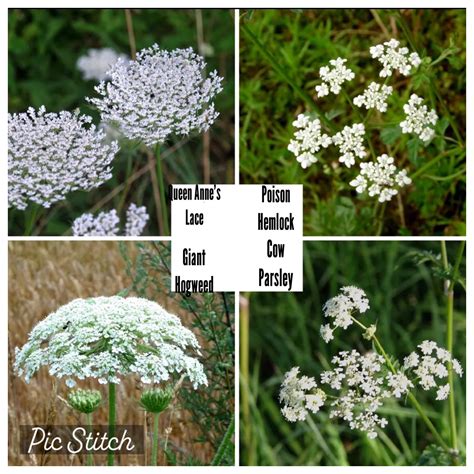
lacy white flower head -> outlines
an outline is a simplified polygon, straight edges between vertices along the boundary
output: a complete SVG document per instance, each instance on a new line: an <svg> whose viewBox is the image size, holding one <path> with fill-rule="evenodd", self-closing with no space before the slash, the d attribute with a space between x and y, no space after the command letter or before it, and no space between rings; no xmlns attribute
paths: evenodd
<svg viewBox="0 0 474 474"><path fill-rule="evenodd" d="M111 48L95 49L93 48L88 50L86 54L78 58L76 65L77 67L82 73L85 80L92 80L101 81L109 79L108 70L117 62L119 58L127 59L127 55L118 53Z"/></svg>
<svg viewBox="0 0 474 474"><path fill-rule="evenodd" d="M434 109L428 110L427 106L423 105L423 99L415 94L412 94L408 103L404 105L403 109L406 115L405 120L400 123L403 133L412 133L419 136L419 138L425 142L427 142L432 139L435 133L433 127L437 124L438 117Z"/></svg>
<svg viewBox="0 0 474 474"><path fill-rule="evenodd" d="M350 127L346 125L343 130L335 134L332 138L333 143L337 146L342 154L339 158L339 162L343 163L349 168L355 164L355 159L356 157L361 159L366 157L367 153L363 145L363 141L365 133L365 126L361 123L356 123Z"/></svg>
<svg viewBox="0 0 474 474"><path fill-rule="evenodd" d="M390 41L371 47L370 50L371 57L376 59L382 64L383 68L380 72L380 77L386 77L391 76L393 70L398 70L402 75L407 76L411 74L413 68L417 68L421 64L421 60L419 56L416 52L410 53L407 47L400 47L400 42L395 39L391 39Z"/></svg>
<svg viewBox="0 0 474 474"><path fill-rule="evenodd" d="M384 357L372 351L363 355L355 350L350 351L343 351L333 358L331 363L335 365L333 370L326 371L321 374L321 383L331 386L330 388L339 392L335 400L331 403L330 418L339 418L348 422L351 429L367 432L368 438L375 438L377 434L377 427L384 428L388 421L377 414L377 410L383 406L384 399L392 397L392 392L387 383L387 379L383 365Z"/></svg>
<svg viewBox="0 0 474 474"><path fill-rule="evenodd" d="M303 169L318 161L318 158L314 155L322 148L327 148L332 142L331 138L326 134L322 133L320 119L313 119L303 114L299 114L297 118L293 123L293 126L297 128L294 134L294 139L291 140L288 146L288 150L294 154L301 165Z"/></svg>
<svg viewBox="0 0 474 474"><path fill-rule="evenodd" d="M49 374L59 378L65 378L68 386L74 386L76 381L88 378L97 378L100 383L119 383L122 377L135 373L144 384L161 383L181 374L186 375L192 383L195 389L200 385L207 385L207 379L200 362L196 358L186 354L187 349L192 349L199 353L199 344L193 333L182 325L178 317L169 313L156 302L141 298L112 296L83 299L77 299L63 306L36 325L30 333L27 342L21 349L16 348L14 368L18 375L24 377L27 383L43 365L48 368Z"/></svg>
<svg viewBox="0 0 474 474"><path fill-rule="evenodd" d="M330 299L323 306L324 317L332 319L332 324L322 325L320 333L326 343L333 339L333 332L338 326L346 330L353 322L353 317L356 312L363 314L370 308L368 299L365 293L362 289L352 286L345 286L340 289L341 293Z"/></svg>
<svg viewBox="0 0 474 474"><path fill-rule="evenodd" d="M344 59L340 58L330 60L329 66L324 66L320 68L319 73L323 82L322 84L315 87L318 97L322 97L328 95L330 92L337 95L341 90L341 86L344 82L352 80L355 76L352 70L345 66L347 59Z"/></svg>
<svg viewBox="0 0 474 474"><path fill-rule="evenodd" d="M115 210L101 212L95 217L91 213L86 213L74 220L71 233L75 236L118 236L120 231L119 227L120 221L116 210ZM145 206L138 207L135 203L131 203L126 214L125 231L124 236L137 236L141 235L149 219Z"/></svg>
<svg viewBox="0 0 474 474"><path fill-rule="evenodd" d="M356 106L360 107L364 107L367 109L376 109L382 112L387 112L387 99L392 93L394 89L390 86L383 84L382 85L374 82L371 82L368 87L368 88L364 90L363 94L356 96L353 101Z"/></svg>
<svg viewBox="0 0 474 474"><path fill-rule="evenodd" d="M151 47L140 51L134 61L126 61L119 59L109 71L110 81L100 83L95 89L101 97L86 99L99 109L103 121L116 123L125 137L132 139L142 140L149 146L165 142L171 135L186 136L195 132L203 132L208 130L218 116L212 99L222 90L222 79L215 70L205 77L205 63L203 58L193 52L192 48L169 51L163 50L156 44Z"/></svg>
<svg viewBox="0 0 474 474"><path fill-rule="evenodd" d="M41 106L38 111L30 107L26 113L8 114L8 188L9 206L23 210L32 202L48 208L53 204L64 199L68 193L78 190L88 191L99 186L111 178L111 163L119 148L117 142L104 143L105 134L93 125L91 117L65 111L57 113L47 113L45 107Z"/></svg>
<svg viewBox="0 0 474 474"><path fill-rule="evenodd" d="M368 191L369 197L378 196L379 202L390 201L392 197L396 195L399 189L412 183L411 179L407 175L406 170L398 171L394 163L394 159L386 154L377 157L377 162L364 162L360 164L360 173L355 179L350 182L351 186L355 187L358 193L362 193Z"/></svg>
<svg viewBox="0 0 474 474"><path fill-rule="evenodd" d="M449 364L452 364L453 371L461 378L463 374L463 370L459 361L452 357L451 353L445 349L440 347L433 341L426 340L418 345L420 352L415 351L405 357L403 366L405 370L410 371L416 376L417 382L424 390L437 389L437 400L443 400L447 398L449 394L449 384L440 385L443 379L447 382L449 371Z"/></svg>
<svg viewBox="0 0 474 474"><path fill-rule="evenodd" d="M317 413L324 404L326 397L325 393L321 390L317 389L317 385L313 377L303 376L299 377L299 367L293 367L290 371L286 373L280 389L279 400L284 405L281 410L284 417L290 422L303 421L307 418L308 412Z"/></svg>

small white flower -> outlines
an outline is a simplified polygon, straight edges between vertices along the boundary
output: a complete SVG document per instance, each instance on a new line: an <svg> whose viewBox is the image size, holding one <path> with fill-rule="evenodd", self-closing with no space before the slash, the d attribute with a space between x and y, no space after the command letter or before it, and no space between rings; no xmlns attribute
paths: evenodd
<svg viewBox="0 0 474 474"><path fill-rule="evenodd" d="M429 340L425 340L420 344L418 346L421 350L421 352L425 355L431 355L433 351L437 348L437 344L434 342Z"/></svg>
<svg viewBox="0 0 474 474"><path fill-rule="evenodd" d="M460 377L464 376L463 375L463 369L460 363L457 359L453 358L452 361L452 367L455 373Z"/></svg>
<svg viewBox="0 0 474 474"><path fill-rule="evenodd" d="M445 384L447 385L440 386L437 392L436 400L444 400L448 398L450 392L450 388L449 384Z"/></svg>
<svg viewBox="0 0 474 474"><path fill-rule="evenodd" d="M85 80L91 80L101 81L110 79L108 72L111 67L117 62L119 58L124 60L127 59L127 55L118 53L111 48L104 48L100 49L89 49L86 54L80 57L77 61L76 66L82 73Z"/></svg>
<svg viewBox="0 0 474 474"><path fill-rule="evenodd" d="M417 353L416 352L412 352L410 355L404 358L404 368L407 369L409 369L418 366L419 362L419 357Z"/></svg>
<svg viewBox="0 0 474 474"><path fill-rule="evenodd" d="M399 372L395 374L389 373L387 376L389 386L392 390L393 395L397 398L399 398L408 392L410 388L413 388L413 383L402 373Z"/></svg>
<svg viewBox="0 0 474 474"><path fill-rule="evenodd" d="M372 58L376 59L382 64L383 68L380 73L380 77L384 77L391 76L393 70L398 70L403 75L407 76L411 74L412 70L420 65L421 60L416 52L410 53L407 47L400 47L400 42L395 39L391 39L390 41L371 47L370 52Z"/></svg>
<svg viewBox="0 0 474 474"><path fill-rule="evenodd" d="M329 66L324 66L320 68L319 73L323 83L315 87L318 97L322 97L328 95L330 92L337 95L341 90L341 86L344 82L352 80L355 76L352 70L345 66L347 59L344 59L340 58L330 60Z"/></svg>
<svg viewBox="0 0 474 474"><path fill-rule="evenodd" d="M126 214L125 235L128 236L140 236L142 233L149 219L149 216L144 205L139 207L135 204L131 203L128 209Z"/></svg>
<svg viewBox="0 0 474 474"><path fill-rule="evenodd" d="M405 120L400 123L403 133L411 133L417 135L422 141L427 142L432 139L435 133L433 127L437 124L438 117L434 109L428 110L427 106L423 104L423 99L415 94L411 94L408 104L405 104L403 108L406 115Z"/></svg>
<svg viewBox="0 0 474 474"><path fill-rule="evenodd" d="M349 168L355 164L355 158L362 158L366 157L367 153L363 145L363 140L365 133L365 126L361 123L356 123L350 127L346 125L343 130L335 134L332 138L333 143L338 146L339 150L342 155L339 157L339 161L344 164Z"/></svg>
<svg viewBox="0 0 474 474"><path fill-rule="evenodd" d="M322 325L320 329L321 336L326 343L330 342L329 341L334 339L333 332L333 330L329 324L325 324L327 325Z"/></svg>
<svg viewBox="0 0 474 474"><path fill-rule="evenodd" d="M288 146L288 150L294 154L304 170L319 159L314 154L322 148L327 148L332 142L331 138L326 134L322 133L321 128L320 120L316 119L312 120L307 116L303 114L299 114L297 118L293 123L293 126L297 129L294 134L294 139L291 140Z"/></svg>
<svg viewBox="0 0 474 474"><path fill-rule="evenodd" d="M383 85L373 82L371 82L368 87L361 95L355 97L353 101L355 105L359 107L363 107L363 106L367 109L376 109L382 112L387 112L387 98L392 94L393 90L392 86Z"/></svg>

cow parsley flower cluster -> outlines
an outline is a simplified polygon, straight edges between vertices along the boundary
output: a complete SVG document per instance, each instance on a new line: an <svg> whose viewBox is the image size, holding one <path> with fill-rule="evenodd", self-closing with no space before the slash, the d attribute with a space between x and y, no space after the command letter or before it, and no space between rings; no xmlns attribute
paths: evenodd
<svg viewBox="0 0 474 474"><path fill-rule="evenodd" d="M341 90L341 86L344 82L352 80L355 76L354 72L344 65L348 60L337 57L339 58L330 60L329 66L324 66L320 68L319 73L323 82L315 87L318 97L322 97L328 95L330 92L337 95Z"/></svg>
<svg viewBox="0 0 474 474"><path fill-rule="evenodd" d="M200 385L207 385L207 379L200 362L195 357L185 354L188 349L195 350L199 355L199 344L194 334L183 326L179 318L171 314L155 302L141 298L112 296L74 300L58 309L36 325L30 333L27 342L21 349L16 348L14 370L28 382L42 366L46 367L51 375L61 379L65 377L67 386L73 387L78 379L96 378L102 384L110 383L119 384L122 377L135 373L144 384L158 384L181 374L186 375L192 383L195 389Z"/></svg>
<svg viewBox="0 0 474 474"><path fill-rule="evenodd" d="M403 133L412 133L419 136L419 138L425 142L427 142L432 139L435 133L433 127L437 124L438 117L434 109L428 110L427 106L423 104L423 99L415 94L412 94L407 104L404 105L403 109L406 115L405 120L400 123Z"/></svg>
<svg viewBox="0 0 474 474"><path fill-rule="evenodd" d="M90 213L86 213L74 220L72 227L72 234L75 236L118 236L120 231L119 227L120 221L117 212L114 208L113 210L107 212L105 211L101 212L95 217ZM135 203L131 203L126 213L125 231L124 236L137 236L141 235L149 219L145 206L138 207Z"/></svg>
<svg viewBox="0 0 474 474"><path fill-rule="evenodd" d="M417 68L421 64L421 60L418 54L415 52L410 53L408 47L400 47L400 42L395 39L391 39L391 40L370 48L371 57L378 60L382 64L383 68L380 72L380 77L387 77L392 75L392 71L396 70L402 75L407 76L411 74L413 68Z"/></svg>
<svg viewBox="0 0 474 474"><path fill-rule="evenodd" d="M351 186L355 187L358 193L362 193L368 191L369 196L378 196L379 202L391 201L389 200L398 193L399 189L411 183L411 179L407 175L406 170L398 171L394 163L394 158L384 154L377 158L377 163L365 162L360 165L361 170L359 175L355 179L350 182Z"/></svg>
<svg viewBox="0 0 474 474"><path fill-rule="evenodd" d="M290 371L286 373L280 389L279 400L284 405L281 410L284 417L291 422L304 421L309 411L316 414L324 404L326 397L325 393L321 390L317 389L317 385L314 378L305 376L299 377L299 367L293 367Z"/></svg>
<svg viewBox="0 0 474 474"><path fill-rule="evenodd" d="M368 298L363 290L354 286L345 286L340 289L340 293L326 302L323 307L324 316L333 320L331 324L322 325L320 332L323 339L326 343L333 339L333 331L339 327L346 329L353 323L353 315L357 312L361 314L365 313L370 307Z"/></svg>
<svg viewBox="0 0 474 474"><path fill-rule="evenodd" d="M393 90L392 86L390 86L383 84L382 85L375 82L371 82L368 87L368 88L364 90L363 94L356 96L353 100L354 104L359 107L364 107L367 109L376 109L382 112L387 112L387 101L388 97L392 94Z"/></svg>
<svg viewBox="0 0 474 474"><path fill-rule="evenodd" d="M333 143L338 146L339 150L342 155L339 158L339 162L343 163L349 168L355 164L355 159L356 157L361 159L366 157L367 153L363 145L363 141L365 133L365 126L361 123L356 123L350 127L346 125L343 130L335 134L332 138Z"/></svg>
<svg viewBox="0 0 474 474"><path fill-rule="evenodd" d="M90 80L103 81L109 79L108 70L117 62L119 58L126 59L127 55L118 53L111 48L104 48L100 49L90 48L86 54L78 58L76 65L78 69L82 73L84 80Z"/></svg>
<svg viewBox="0 0 474 474"><path fill-rule="evenodd" d="M78 190L88 191L99 186L111 178L111 163L119 148L117 142L104 143L104 132L97 130L90 116L64 111L58 113L46 112L44 105L37 110L30 107L26 113L8 114L8 193L9 207L24 210L32 202L48 208L53 204L64 199L68 193Z"/></svg>
<svg viewBox="0 0 474 474"><path fill-rule="evenodd" d="M125 137L134 140L142 140L149 146L165 142L170 135L186 136L194 132L206 132L218 116L212 99L222 90L222 79L215 70L205 77L205 63L203 58L193 52L192 48L165 51L156 44L151 47L140 51L133 61L118 60L108 71L110 82L102 82L95 88L100 97L86 99L98 108L103 122L115 122Z"/></svg>
<svg viewBox="0 0 474 474"><path fill-rule="evenodd" d="M447 380L449 372L449 364L452 364L453 371L461 378L463 374L463 370L459 361L451 356L450 352L439 346L433 341L426 340L418 345L420 352L415 351L405 357L403 366L405 370L412 371L416 378L418 384L422 389L427 391L433 388L437 388L437 393L436 400L443 400L447 398L449 394L449 382L442 385L437 381L443 379Z"/></svg>
<svg viewBox="0 0 474 474"><path fill-rule="evenodd" d="M299 114L297 118L293 123L293 126L297 128L294 134L294 139L291 140L288 149L297 157L297 161L301 164L302 168L306 168L319 160L314 154L322 148L327 148L332 142L331 138L326 134L321 133L321 124L319 119L312 120L307 116L303 114Z"/></svg>

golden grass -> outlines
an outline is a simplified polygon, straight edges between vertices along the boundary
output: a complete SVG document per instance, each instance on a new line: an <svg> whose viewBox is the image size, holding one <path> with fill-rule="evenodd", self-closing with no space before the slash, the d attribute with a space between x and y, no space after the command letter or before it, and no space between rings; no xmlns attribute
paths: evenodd
<svg viewBox="0 0 474 474"><path fill-rule="evenodd" d="M125 266L116 242L106 242L36 241L22 242L9 242L9 465L82 465L86 463L83 455L20 455L19 450L19 426L30 424L76 424L81 422L76 414L61 400L65 398L68 390L63 381L57 381L43 368L28 385L13 373L12 368L15 347L23 345L32 327L56 308L76 298L115 294L131 284L125 273ZM160 416L160 436L163 441L170 430L168 442L179 459L194 458L203 463L209 463L213 454L211 447L194 441L198 435L198 428L191 423L189 413L175 405ZM137 405L141 390L139 382L130 377L117 387L117 411L119 424L145 424L149 433L150 421ZM94 415L94 424L107 424L107 389L93 380L80 385L84 388L96 388L101 390L105 403ZM143 465L150 455L148 444L146 455L116 455L116 465ZM164 297L159 303L182 318L184 324L188 324L190 318L172 299ZM105 456L95 456L96 464L106 464ZM160 450L159 464L166 464L162 450ZM129 243L132 256L134 252L133 243Z"/></svg>

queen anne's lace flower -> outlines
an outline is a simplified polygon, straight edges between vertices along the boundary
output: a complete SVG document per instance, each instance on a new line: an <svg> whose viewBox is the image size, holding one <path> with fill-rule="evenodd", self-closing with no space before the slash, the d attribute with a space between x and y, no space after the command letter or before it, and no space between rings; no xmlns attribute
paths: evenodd
<svg viewBox="0 0 474 474"><path fill-rule="evenodd" d="M328 95L330 92L337 95L341 90L341 86L344 82L352 80L355 76L352 70L345 66L347 59L344 59L340 58L330 60L329 66L324 66L320 68L319 73L323 82L322 84L315 87L318 97L322 97Z"/></svg>
<svg viewBox="0 0 474 474"><path fill-rule="evenodd" d="M364 90L363 94L356 96L353 101L355 105L359 107L363 107L363 106L367 109L376 109L382 112L387 112L387 98L393 93L393 88L384 84L380 84L373 82L371 82L368 87L368 88Z"/></svg>
<svg viewBox="0 0 474 474"><path fill-rule="evenodd" d="M119 235L120 230L119 228L120 220L115 209L107 212L100 212L96 218L91 213L86 213L74 220L71 233L75 236L114 236ZM141 235L149 218L149 216L144 206L138 207L135 203L131 203L126 213L125 236L137 236Z"/></svg>
<svg viewBox="0 0 474 474"><path fill-rule="evenodd" d="M328 135L321 132L321 126L319 118L312 120L307 116L303 114L299 114L297 118L293 123L293 126L297 128L294 134L294 139L291 140L288 146L288 150L294 154L301 165L303 169L318 161L317 157L314 155L322 148L327 148L332 142L331 138Z"/></svg>
<svg viewBox="0 0 474 474"><path fill-rule="evenodd" d="M141 139L149 146L165 142L170 135L186 136L191 133L207 131L219 114L214 109L213 99L222 89L222 79L215 70L206 79L204 75L205 63L203 58L193 52L192 48L169 51L163 50L156 44L138 53L135 61L126 61L119 59L108 72L111 78L110 82L102 82L95 88L101 97L87 99L99 109L103 122L116 122L124 136L130 139Z"/></svg>
<svg viewBox="0 0 474 474"><path fill-rule="evenodd" d="M358 193L362 193L367 190L370 197L378 196L379 202L383 202L388 201L397 194L399 189L411 183L411 179L407 175L406 170L398 171L394 164L394 159L386 154L377 157L377 162L364 162L360 164L361 172L355 179L350 182L351 186L355 187Z"/></svg>
<svg viewBox="0 0 474 474"><path fill-rule="evenodd" d="M101 81L109 79L108 70L121 58L125 60L128 57L124 54L120 54L111 48L104 48L100 49L89 49L86 54L80 57L77 61L76 66L82 72L84 80L94 80Z"/></svg>
<svg viewBox="0 0 474 474"><path fill-rule="evenodd" d="M58 113L47 113L45 107L41 106L38 111L30 107L26 113L8 114L8 189L9 207L24 210L30 201L47 208L53 204L64 199L68 193L77 190L90 190L98 187L112 177L110 164L118 150L118 142L104 143L104 132L97 130L95 125L91 125L92 117L63 111Z"/></svg>
<svg viewBox="0 0 474 474"><path fill-rule="evenodd" d="M325 393L321 390L317 389L317 385L314 378L305 376L298 377L300 367L293 367L290 371L286 373L280 389L279 400L284 405L281 410L284 417L291 422L304 421L309 411L316 414L324 404L326 397Z"/></svg>
<svg viewBox="0 0 474 474"><path fill-rule="evenodd" d="M193 333L182 325L179 318L169 313L155 302L140 298L112 296L83 299L77 299L63 306L36 325L30 333L27 342L21 349L16 348L14 370L28 382L42 366L48 367L49 374L59 378L65 378L68 386L75 386L75 379L97 378L100 383L119 383L121 378L130 374L136 374L144 384L159 383L170 380L174 375L186 374L196 389L198 385L207 385L207 379L200 361L184 352L189 348L199 352L199 344Z"/></svg>
<svg viewBox="0 0 474 474"><path fill-rule="evenodd" d="M434 109L428 110L427 106L423 104L423 99L415 94L411 94L408 104L405 104L403 108L406 115L405 120L400 123L403 133L412 133L419 136L420 139L426 142L432 139L435 133L433 127L437 124L438 117Z"/></svg>
<svg viewBox="0 0 474 474"><path fill-rule="evenodd" d="M339 158L339 162L343 163L349 168L355 164L355 158L362 158L366 157L367 153L363 145L363 140L365 133L365 126L361 123L356 123L350 127L346 125L343 130L335 134L332 138L333 143L338 146L339 150L342 155Z"/></svg>
<svg viewBox="0 0 474 474"><path fill-rule="evenodd" d="M410 53L407 47L400 47L400 42L395 39L391 39L390 41L371 47L370 50L371 57L376 59L382 64L383 68L380 72L380 77L384 77L391 76L393 70L398 70L402 75L407 76L412 72L412 69L418 67L422 61L416 52Z"/></svg>

